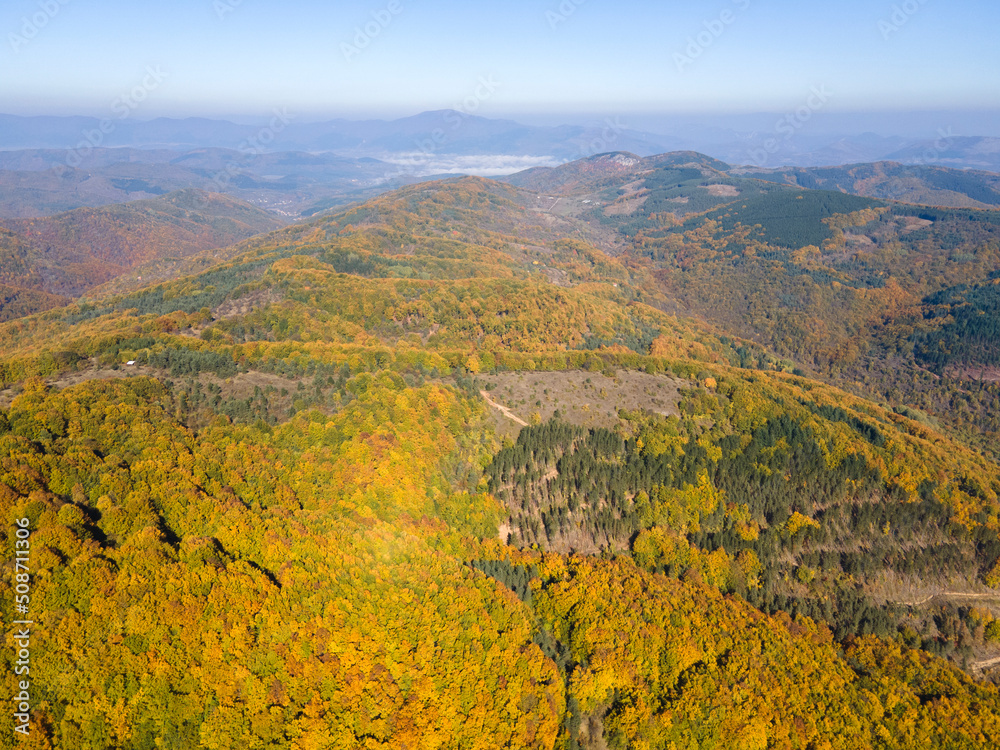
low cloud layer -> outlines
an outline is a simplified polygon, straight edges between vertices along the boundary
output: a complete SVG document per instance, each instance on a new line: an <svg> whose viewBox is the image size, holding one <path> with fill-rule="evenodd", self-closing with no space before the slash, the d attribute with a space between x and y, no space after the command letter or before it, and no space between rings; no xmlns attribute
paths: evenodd
<svg viewBox="0 0 1000 750"><path fill-rule="evenodd" d="M416 177L447 173L459 173L487 177L508 175L534 167L559 165L562 161L552 156L539 156L481 155L456 156L450 155L430 155L419 152L412 153L397 153L383 156L381 160L399 166L401 170Z"/></svg>

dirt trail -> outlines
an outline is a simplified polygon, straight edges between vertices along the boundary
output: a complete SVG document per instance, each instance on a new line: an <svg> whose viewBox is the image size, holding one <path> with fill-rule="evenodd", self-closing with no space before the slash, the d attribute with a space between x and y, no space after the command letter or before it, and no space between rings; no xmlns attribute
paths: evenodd
<svg viewBox="0 0 1000 750"><path fill-rule="evenodd" d="M930 602L935 599L949 599L954 600L977 599L991 599L1000 602L1000 595L993 593L980 593L942 592L927 597L919 601L899 601L894 603L912 607L920 607Z"/></svg>
<svg viewBox="0 0 1000 750"><path fill-rule="evenodd" d="M528 427L529 425L518 417L506 407L505 407L491 399L485 390L481 390L480 393L489 405L497 409L507 417L516 423L524 427Z"/></svg>
<svg viewBox="0 0 1000 750"><path fill-rule="evenodd" d="M995 666L1000 666L1000 658L995 658L989 660L975 663L972 665L972 669L977 670L983 670L991 668Z"/></svg>

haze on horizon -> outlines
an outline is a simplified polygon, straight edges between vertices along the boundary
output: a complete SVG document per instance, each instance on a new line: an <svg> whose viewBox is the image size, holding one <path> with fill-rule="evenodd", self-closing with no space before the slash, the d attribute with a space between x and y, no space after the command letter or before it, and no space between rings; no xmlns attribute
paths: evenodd
<svg viewBox="0 0 1000 750"><path fill-rule="evenodd" d="M154 117L261 115L283 107L305 120L335 117L400 117L427 110L453 108L470 114L539 121L612 114L736 114L790 111L805 105L829 115L865 112L877 115L909 110L964 112L988 125L1000 104L1000 48L992 38L1000 16L1000 7L986 0L912 0L805 3L788 0L719 0L693 3L607 2L600 0L517 0L468 4L452 0L430 3L396 0L331 4L312 1L278 3L259 0L181 0L167 4L142 4L113 0L94 5L70 0L11 0L0 11L1 111L13 114Z"/></svg>

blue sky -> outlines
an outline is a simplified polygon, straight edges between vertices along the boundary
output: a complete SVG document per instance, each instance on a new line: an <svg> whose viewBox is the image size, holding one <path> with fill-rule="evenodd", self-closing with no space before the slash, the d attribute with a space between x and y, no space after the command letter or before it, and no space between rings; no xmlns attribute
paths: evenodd
<svg viewBox="0 0 1000 750"><path fill-rule="evenodd" d="M1000 4L993 0L737 0L640 2L597 0L374 0L370 2L285 0L132 0L6 0L0 10L0 113L106 115L128 92L136 92L135 117L260 115L282 106L302 117L404 116L425 110L474 105L478 114L504 117L546 112L751 112L790 110L806 102L815 86L827 92L827 111L1000 108Z"/></svg>

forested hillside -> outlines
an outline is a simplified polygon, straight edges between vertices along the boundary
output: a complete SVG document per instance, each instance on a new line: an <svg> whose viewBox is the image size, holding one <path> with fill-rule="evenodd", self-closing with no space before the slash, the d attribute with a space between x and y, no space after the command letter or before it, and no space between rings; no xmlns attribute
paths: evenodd
<svg viewBox="0 0 1000 750"><path fill-rule="evenodd" d="M850 366L890 383L872 363L890 351L943 372L989 361L988 330L971 310L990 311L997 249L993 214L924 209L727 177L669 161L647 176L612 173L565 212L526 188L471 177L417 185L241 243L204 271L128 293L108 294L0 324L0 542L6 561L0 585L0 617L6 633L27 614L16 611L18 528L30 528L31 737L16 742L8 713L0 746L90 748L768 748L994 747L1000 736L1000 467L961 431L1000 414L989 402L947 421L847 380ZM17 695L14 651L0 652L5 691ZM607 409L627 387L629 408ZM703 195L697 211L672 213ZM646 214L640 198L665 206Z"/></svg>
<svg viewBox="0 0 1000 750"><path fill-rule="evenodd" d="M837 167L787 168L768 170L740 167L732 171L738 175L795 185L810 189L841 191L867 197L958 208L994 208L1000 205L1000 175L992 172L893 162L878 162L869 164L854 164Z"/></svg>
<svg viewBox="0 0 1000 750"><path fill-rule="evenodd" d="M32 266L30 247L18 234L0 228L0 322L26 316L33 313L61 306L69 302L68 299L47 293L41 290L42 280L38 270Z"/></svg>
<svg viewBox="0 0 1000 750"><path fill-rule="evenodd" d="M765 168L732 165L693 151L679 151L645 158L626 152L602 154L556 167L535 168L507 177L503 181L533 190L569 195L626 183L653 175L665 167L696 169L705 177L744 181L748 179L769 182L784 186L844 193L868 198L956 208L995 208L1000 206L1000 176L996 172L928 165L922 162L906 163L888 161L846 164L842 166ZM910 154L909 158L920 158L924 154Z"/></svg>
<svg viewBox="0 0 1000 750"><path fill-rule="evenodd" d="M176 256L186 256L211 248L224 246L281 226L283 222L267 212L226 197L189 189L154 199L99 208L83 208L46 218L4 220L0 241L9 249L4 254L16 254L16 262L3 265L2 277L8 284L73 297L143 264Z"/></svg>
<svg viewBox="0 0 1000 750"><path fill-rule="evenodd" d="M692 155L689 162L640 160L631 165L629 174L602 181L592 176L581 186L573 177L557 208L547 208L548 213L585 222L592 235L595 225L612 232L603 242L629 270L648 302L668 311L700 318L722 330L756 342L795 363L796 368L857 393L878 398L905 413L920 414L994 456L1000 441L1000 391L989 351L990 293L1000 261L1000 212L910 205L740 176L745 170L725 172Z"/></svg>
<svg viewBox="0 0 1000 750"><path fill-rule="evenodd" d="M405 182L410 173L401 174L398 167L370 158L348 158L329 153L308 153L300 151L265 152L238 146L249 134L233 134L224 148L159 148L100 147L92 148L6 150L0 153L0 216L4 219L27 219L64 213L83 207L93 208L153 199L189 189L224 193L238 202L247 202L285 217L311 214L389 190L388 178Z"/></svg>

